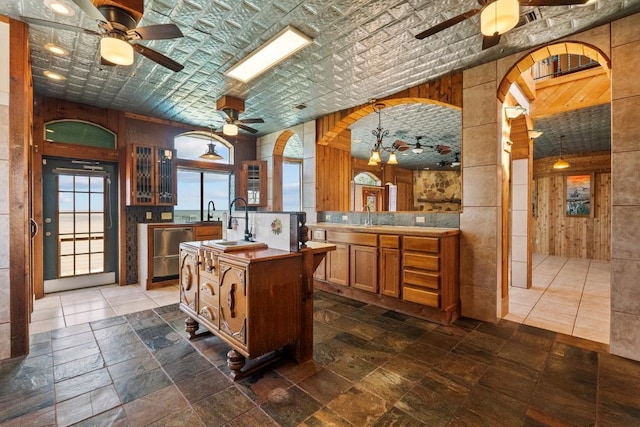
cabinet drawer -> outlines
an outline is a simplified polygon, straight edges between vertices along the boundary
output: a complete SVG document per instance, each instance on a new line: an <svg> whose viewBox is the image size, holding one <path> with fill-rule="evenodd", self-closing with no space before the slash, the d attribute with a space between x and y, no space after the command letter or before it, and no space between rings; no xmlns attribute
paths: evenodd
<svg viewBox="0 0 640 427"><path fill-rule="evenodd" d="M221 225L202 225L194 227L194 237L196 241L208 240L212 240L221 238L222 234Z"/></svg>
<svg viewBox="0 0 640 427"><path fill-rule="evenodd" d="M343 243L360 245L365 246L377 246L378 234L366 233L340 232L332 231L327 231L327 240L331 242Z"/></svg>
<svg viewBox="0 0 640 427"><path fill-rule="evenodd" d="M379 236L380 242L380 247L395 249L399 249L399 241L400 239L398 235L381 235Z"/></svg>
<svg viewBox="0 0 640 427"><path fill-rule="evenodd" d="M212 326L216 329L218 329L218 307L204 303L201 299L200 303L198 316L198 320L202 321L207 324L210 328Z"/></svg>
<svg viewBox="0 0 640 427"><path fill-rule="evenodd" d="M440 307L440 295L436 292L430 291L423 288L420 288L404 286L403 289L403 299L407 301L413 302L424 305L433 307L438 308Z"/></svg>
<svg viewBox="0 0 640 427"><path fill-rule="evenodd" d="M435 273L431 273L417 270L405 269L403 272L403 284L409 284L438 290L440 287L440 278L439 274Z"/></svg>
<svg viewBox="0 0 640 427"><path fill-rule="evenodd" d="M428 237L404 236L403 239L404 250L411 251L429 252L434 253L439 253L440 249L440 241L438 238Z"/></svg>
<svg viewBox="0 0 640 427"><path fill-rule="evenodd" d="M200 278L199 299L201 302L203 301L210 305L214 306L217 308L219 304L219 297L217 293L218 286L210 281L205 279L204 281L202 277Z"/></svg>
<svg viewBox="0 0 640 427"><path fill-rule="evenodd" d="M435 271L439 271L439 265L440 257L436 255L428 255L409 253L403 253L403 267L411 267L419 269Z"/></svg>

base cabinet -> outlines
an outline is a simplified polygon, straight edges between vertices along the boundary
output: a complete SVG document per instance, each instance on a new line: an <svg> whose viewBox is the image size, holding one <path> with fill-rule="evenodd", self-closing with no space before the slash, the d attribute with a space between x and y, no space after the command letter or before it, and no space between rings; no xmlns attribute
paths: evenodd
<svg viewBox="0 0 640 427"><path fill-rule="evenodd" d="M184 311L186 311L190 314L197 314L198 282L198 257L197 252L181 249L180 252L180 278L179 282L180 286L180 304Z"/></svg>
<svg viewBox="0 0 640 427"><path fill-rule="evenodd" d="M348 297L443 323L449 323L459 316L459 230L450 229L408 230L409 227L371 227L363 228L326 225L322 226L312 226L312 237L316 240L322 239L335 245L337 249L327 254L325 270L315 271L314 277L316 288Z"/></svg>

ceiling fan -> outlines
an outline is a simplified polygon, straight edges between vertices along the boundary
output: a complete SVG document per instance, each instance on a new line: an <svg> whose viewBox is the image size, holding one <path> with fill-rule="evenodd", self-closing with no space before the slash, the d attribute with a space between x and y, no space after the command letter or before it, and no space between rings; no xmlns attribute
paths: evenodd
<svg viewBox="0 0 640 427"><path fill-rule="evenodd" d="M216 107L222 114L226 122L223 126L223 134L229 136L234 136L238 134L238 129L242 129L251 133L256 133L259 131L246 125L248 124L263 123L265 121L261 118L254 118L240 119L239 116L244 110L244 100L226 95L217 100Z"/></svg>
<svg viewBox="0 0 640 427"><path fill-rule="evenodd" d="M483 34L482 49L487 49L498 44L500 40L500 36L515 27L519 20L519 6L559 6L582 5L594 0L481 0L477 0L481 7L473 9L451 18L415 35L417 39L421 40L448 28L480 13L481 33Z"/></svg>
<svg viewBox="0 0 640 427"><path fill-rule="evenodd" d="M156 40L184 37L179 28L174 24L164 24L136 27L141 16L137 19L128 11L113 4L103 4L97 7L89 0L72 0L80 9L97 23L99 31L92 30L56 22L30 17L21 17L22 20L30 24L46 26L53 28L78 32L101 37L100 44L101 65L131 65L133 61L133 51L137 52L151 60L175 72L181 71L184 67L180 64L164 55L141 44L131 42L135 40Z"/></svg>

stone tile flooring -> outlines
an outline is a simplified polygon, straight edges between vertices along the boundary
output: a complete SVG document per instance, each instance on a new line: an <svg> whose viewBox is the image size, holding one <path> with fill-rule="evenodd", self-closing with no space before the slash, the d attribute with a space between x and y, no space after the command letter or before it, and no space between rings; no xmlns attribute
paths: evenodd
<svg viewBox="0 0 640 427"><path fill-rule="evenodd" d="M530 289L510 287L509 312L504 319L607 344L610 339L610 307L611 303L610 278L610 262L603 260L591 260L534 254L532 284Z"/></svg>
<svg viewBox="0 0 640 427"><path fill-rule="evenodd" d="M74 425L85 426L121 425L186 426L365 426L369 425L484 426L600 425L623 426L640 425L640 363L610 355L605 345L504 320L495 325L462 318L451 326L443 326L321 292L315 292L314 360L299 365L284 361L268 371L235 383L229 380L225 360L228 347L212 334L188 341L183 330L185 316L175 304L31 335L31 355L0 362L0 426Z"/></svg>

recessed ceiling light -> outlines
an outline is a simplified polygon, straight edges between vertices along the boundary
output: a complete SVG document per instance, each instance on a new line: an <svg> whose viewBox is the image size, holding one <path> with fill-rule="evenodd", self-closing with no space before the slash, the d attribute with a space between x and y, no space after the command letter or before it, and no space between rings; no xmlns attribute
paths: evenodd
<svg viewBox="0 0 640 427"><path fill-rule="evenodd" d="M60 0L44 0L44 5L55 13L59 15L66 16L71 16L75 15L75 11L67 2Z"/></svg>
<svg viewBox="0 0 640 427"><path fill-rule="evenodd" d="M45 49L50 52L56 55L61 56L66 56L70 53L67 50L60 46L53 43L46 43L44 46Z"/></svg>
<svg viewBox="0 0 640 427"><path fill-rule="evenodd" d="M291 26L287 27L224 73L225 75L241 81L245 83L294 54L312 42L311 38Z"/></svg>
<svg viewBox="0 0 640 427"><path fill-rule="evenodd" d="M60 74L49 70L45 70L43 73L44 75L50 79L60 81L65 80L65 77Z"/></svg>

